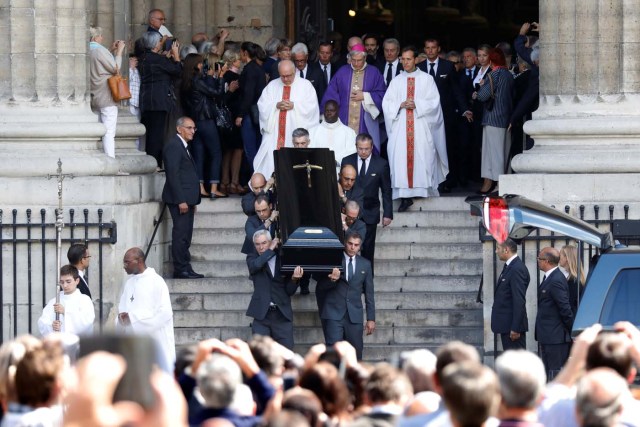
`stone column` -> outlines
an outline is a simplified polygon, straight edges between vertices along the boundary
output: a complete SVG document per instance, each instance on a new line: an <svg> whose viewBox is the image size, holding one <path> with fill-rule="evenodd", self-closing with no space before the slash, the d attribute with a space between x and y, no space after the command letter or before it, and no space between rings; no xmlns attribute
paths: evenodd
<svg viewBox="0 0 640 427"><path fill-rule="evenodd" d="M636 174L640 173L640 91L640 59L638 55L640 36L640 24L636 18L640 12L640 4L634 1L604 0L571 0L559 2L540 0L541 35L540 79L540 106L532 121L527 122L525 129L535 140L534 148L515 158L511 164L519 175L501 177L500 188L503 192L526 192L537 199L563 202L568 199L583 200L628 200L635 197L616 181L624 175L625 182L640 186ZM560 189L550 187L550 174L574 174L578 176L559 178ZM590 183L585 186L577 184L576 180ZM523 188L524 179L529 183Z"/></svg>

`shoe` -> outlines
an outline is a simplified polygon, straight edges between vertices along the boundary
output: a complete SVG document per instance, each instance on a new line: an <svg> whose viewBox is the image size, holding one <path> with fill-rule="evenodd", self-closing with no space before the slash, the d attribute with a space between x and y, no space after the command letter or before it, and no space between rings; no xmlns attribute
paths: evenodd
<svg viewBox="0 0 640 427"><path fill-rule="evenodd" d="M210 199L213 200L223 198L227 198L228 196L229 195L222 193L221 195L212 192L210 196Z"/></svg>
<svg viewBox="0 0 640 427"><path fill-rule="evenodd" d="M209 198L211 195L207 193L200 193L201 198Z"/></svg>
<svg viewBox="0 0 640 427"><path fill-rule="evenodd" d="M483 195L487 195L493 192L497 185L497 181L492 181L492 183L489 189L485 191L482 191L481 189L476 192L478 194Z"/></svg>
<svg viewBox="0 0 640 427"><path fill-rule="evenodd" d="M301 295L306 295L310 294L310 291L308 287L301 287L300 292Z"/></svg>
<svg viewBox="0 0 640 427"><path fill-rule="evenodd" d="M204 278L204 275L193 272L184 271L182 272L174 272L173 277L175 279L197 279Z"/></svg>
<svg viewBox="0 0 640 427"><path fill-rule="evenodd" d="M414 204L413 199L409 198L402 198L400 205L398 209L398 212L403 212L407 211L410 206Z"/></svg>
<svg viewBox="0 0 640 427"><path fill-rule="evenodd" d="M439 193L448 194L452 192L452 188L446 185L443 185L438 189Z"/></svg>

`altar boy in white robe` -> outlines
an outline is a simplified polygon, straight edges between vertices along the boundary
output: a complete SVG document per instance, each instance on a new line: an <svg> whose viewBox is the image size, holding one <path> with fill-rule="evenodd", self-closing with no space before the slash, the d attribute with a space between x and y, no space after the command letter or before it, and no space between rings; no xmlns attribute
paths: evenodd
<svg viewBox="0 0 640 427"><path fill-rule="evenodd" d="M356 135L355 131L341 122L338 115L339 109L339 105L335 100L330 100L325 103L324 112L324 119L320 124L312 130L310 148L328 148L334 152L337 171L339 174L341 162L343 158L356 152L356 147L355 143Z"/></svg>
<svg viewBox="0 0 640 427"><path fill-rule="evenodd" d="M448 170L448 164L443 116L440 104L439 92L432 76L416 68L417 51L413 45L402 49L401 61L404 71L393 79L390 83L382 103L386 127L389 136L388 145L388 153L391 175L392 199L402 199L398 212L404 212L412 205L414 197L438 196L437 186L445 180Z"/></svg>
<svg viewBox="0 0 640 427"><path fill-rule="evenodd" d="M83 294L77 289L80 279L78 269L71 265L64 265L60 271L60 285L62 289L60 297L60 302L56 304L56 298L51 299L44 308L41 316L38 321L38 327L43 338L53 332L59 332L77 335L87 335L93 333L93 324L95 317L94 305L88 296ZM56 313L60 315L58 320L56 320Z"/></svg>
<svg viewBox="0 0 640 427"><path fill-rule="evenodd" d="M266 179L270 178L274 170L274 151L283 147L293 147L291 137L293 130L297 128L303 128L310 131L319 124L319 108L316 92L310 81L296 76L294 63L289 60L283 60L277 65L281 77L272 81L265 87L258 101L258 105L262 141L253 163L254 172L263 174Z"/></svg>
<svg viewBox="0 0 640 427"><path fill-rule="evenodd" d="M173 323L173 315L168 288L163 278L156 273L154 269L146 266L144 259L144 252L139 248L132 248L126 251L123 261L124 267L127 274L131 275L125 284L118 308L119 313L116 320L116 330L126 333L152 336L155 340L159 349L158 356L159 367L168 372L173 372L175 361L175 345Z"/></svg>

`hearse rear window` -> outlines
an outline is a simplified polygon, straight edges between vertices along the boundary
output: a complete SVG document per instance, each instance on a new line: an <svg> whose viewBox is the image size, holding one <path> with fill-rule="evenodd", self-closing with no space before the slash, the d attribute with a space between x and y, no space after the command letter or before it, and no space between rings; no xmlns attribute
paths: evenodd
<svg viewBox="0 0 640 427"><path fill-rule="evenodd" d="M600 318L600 323L609 326L620 320L627 320L636 325L640 324L640 269L624 269L619 272L615 278L613 283L609 290L604 303Z"/></svg>

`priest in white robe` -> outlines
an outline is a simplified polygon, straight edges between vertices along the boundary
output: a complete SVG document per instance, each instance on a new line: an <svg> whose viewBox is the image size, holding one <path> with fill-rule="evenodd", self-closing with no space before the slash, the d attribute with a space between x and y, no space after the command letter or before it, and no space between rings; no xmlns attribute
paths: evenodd
<svg viewBox="0 0 640 427"><path fill-rule="evenodd" d="M283 147L292 147L291 134L295 128L304 128L310 131L319 124L319 109L316 92L310 81L296 76L294 63L289 60L283 60L277 65L281 77L270 82L263 91L257 105L259 110L260 128L262 135L262 141L253 163L254 172L261 173L269 180L274 170L274 151Z"/></svg>
<svg viewBox="0 0 640 427"><path fill-rule="evenodd" d="M153 268L146 267L143 252L140 248L131 248L125 254L123 262L125 271L131 275L126 282L119 302L116 329L120 332L141 335L147 335L153 337L156 342L158 350L158 362L160 367L167 372L173 372L175 361L175 345L173 323L173 313L168 288L163 278L155 272Z"/></svg>
<svg viewBox="0 0 640 427"><path fill-rule="evenodd" d="M438 196L437 186L445 180L448 170L448 163L443 118L438 90L433 78L428 74L416 68L415 61L417 53L413 47L403 48L401 59L404 71L393 79L390 83L382 103L386 127L389 136L387 149L391 173L392 199L402 198L399 212L406 211L413 203L413 197Z"/></svg>
<svg viewBox="0 0 640 427"><path fill-rule="evenodd" d="M339 174L341 162L343 158L356 152L356 147L355 143L356 135L355 131L342 123L339 119L339 105L335 100L330 100L325 103L324 112L324 119L320 124L312 130L310 148L328 148L334 152L337 171Z"/></svg>
<svg viewBox="0 0 640 427"><path fill-rule="evenodd" d="M76 335L90 335L93 331L93 324L95 317L94 305L88 296L83 294L77 289L80 279L77 268L71 265L64 265L60 271L60 285L62 289L59 303L56 303L56 298L51 299L44 308L41 316L38 321L38 327L42 337L44 337L54 332L58 332ZM56 313L59 313L59 320L56 320Z"/></svg>

